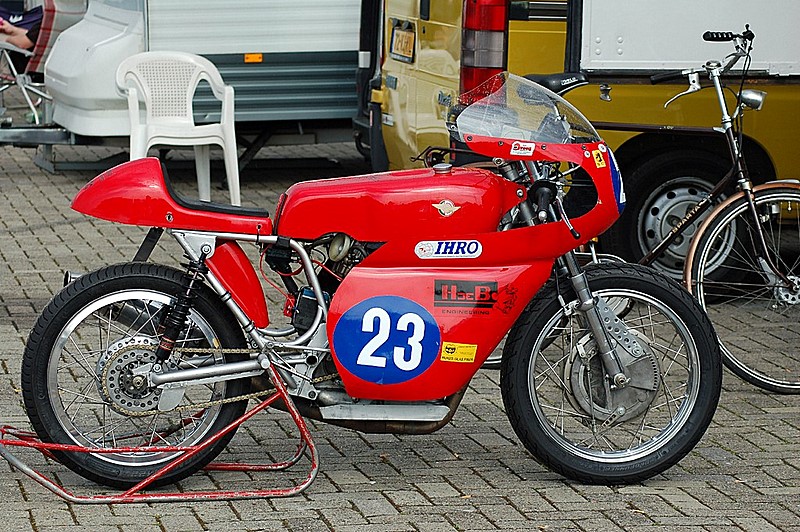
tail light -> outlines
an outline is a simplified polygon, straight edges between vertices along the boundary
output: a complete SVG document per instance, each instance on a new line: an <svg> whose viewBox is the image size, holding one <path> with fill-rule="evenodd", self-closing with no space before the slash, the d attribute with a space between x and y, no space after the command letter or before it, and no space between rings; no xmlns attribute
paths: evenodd
<svg viewBox="0 0 800 532"><path fill-rule="evenodd" d="M462 16L462 39L460 89L461 93L467 92L490 77L505 70L507 61L507 33L509 4L508 0L464 0Z"/></svg>

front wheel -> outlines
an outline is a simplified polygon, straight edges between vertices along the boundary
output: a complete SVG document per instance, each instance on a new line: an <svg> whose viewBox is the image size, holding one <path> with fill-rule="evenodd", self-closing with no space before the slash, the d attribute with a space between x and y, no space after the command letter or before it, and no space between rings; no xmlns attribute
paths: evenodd
<svg viewBox="0 0 800 532"><path fill-rule="evenodd" d="M198 444L210 438L243 413L247 402L234 400L247 392L247 379L186 385L182 388L163 389L150 385L147 375L157 362L154 355L159 339L159 323L182 289L182 271L142 262L107 267L77 279L60 292L43 311L30 334L23 357L21 381L25 408L36 432L43 441L94 448L186 446ZM175 355L162 365L168 368L208 367L240 359L242 355L225 353L218 348L245 348L243 334L230 312L208 287L201 286L188 316L186 329L176 343ZM182 452L146 452L87 453L58 451L53 454L73 471L91 480L114 487L128 488L180 457ZM232 436L232 432L153 483L159 485L175 482L203 467L221 451Z"/></svg>
<svg viewBox="0 0 800 532"><path fill-rule="evenodd" d="M712 326L698 304L677 283L648 268L627 264L598 264L585 269L590 287L596 297L616 355L630 381L622 388L614 386L607 375L593 335L585 321L570 283L564 278L549 282L537 295L508 334L501 370L501 389L506 411L517 436L538 461L564 476L587 483L608 484L639 482L665 470L685 456L702 437L714 414L721 388L720 354Z"/></svg>
<svg viewBox="0 0 800 532"><path fill-rule="evenodd" d="M746 198L742 196L713 214L698 237L687 265L687 280L693 294L706 309L714 325L722 347L723 363L745 381L772 392L800 394L800 332L797 327L800 316L800 188L784 185L757 189L754 197L757 219L752 215ZM789 281L788 286L769 266L770 261ZM767 253L763 253L758 237L758 226L764 237Z"/></svg>

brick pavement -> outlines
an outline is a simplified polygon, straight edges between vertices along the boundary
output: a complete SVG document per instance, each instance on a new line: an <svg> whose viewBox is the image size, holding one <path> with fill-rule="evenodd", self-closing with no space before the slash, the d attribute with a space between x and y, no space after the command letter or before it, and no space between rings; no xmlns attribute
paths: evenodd
<svg viewBox="0 0 800 532"><path fill-rule="evenodd" d="M659 529L763 531L800 529L800 398L765 394L726 373L720 407L705 438L682 462L665 473L640 485L617 487L586 486L561 479L532 460L517 441L503 413L496 371L481 370L474 380L454 421L436 434L425 436L366 435L317 423L311 428L321 454L321 473L307 493L290 499L181 504L83 506L65 503L1 461L0 465L0 520L7 530L179 531L210 530L493 530L497 529L638 531ZM20 356L34 318L61 284L63 270L85 271L132 257L144 230L87 219L67 208L70 198L95 172L44 172L33 165L30 150L0 147L0 413L0 423L28 427L19 389ZM351 145L332 145L323 147L265 150L261 156L292 157L316 156L337 158L340 163L293 166L273 159L242 172L243 203L272 209L280 192L297 179L367 171ZM257 441L287 446L278 414L268 420L257 420L235 437L229 451L238 458L258 458L263 449ZM251 478L239 473L205 473L181 482L181 489L201 489L226 481L244 489L254 487ZM76 492L93 491L94 486L54 463L26 453L31 462L73 486ZM76 148L59 150L62 158L93 160L109 154L108 150ZM172 262L173 245L165 239L154 254L154 260ZM191 191L196 187L188 171L174 173L180 189ZM224 200L225 192L214 187L215 199ZM270 475L256 475L268 483Z"/></svg>

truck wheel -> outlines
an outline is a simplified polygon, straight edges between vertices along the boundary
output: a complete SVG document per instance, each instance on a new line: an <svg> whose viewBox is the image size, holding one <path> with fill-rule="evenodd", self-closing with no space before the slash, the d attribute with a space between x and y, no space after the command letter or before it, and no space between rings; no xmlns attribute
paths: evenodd
<svg viewBox="0 0 800 532"><path fill-rule="evenodd" d="M676 223L698 202L710 192L716 182L728 171L729 167L725 160L713 154L697 150L684 149L662 153L631 168L622 167L627 199L627 205L620 218L602 237L606 252L618 255L631 262L638 262L650 250L659 244ZM685 260L692 237L702 221L703 216L688 228L652 265L675 279L681 280Z"/></svg>

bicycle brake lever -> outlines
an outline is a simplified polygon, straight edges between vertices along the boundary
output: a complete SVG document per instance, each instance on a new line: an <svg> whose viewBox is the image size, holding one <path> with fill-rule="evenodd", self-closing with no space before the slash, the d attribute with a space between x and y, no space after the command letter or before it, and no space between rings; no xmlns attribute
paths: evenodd
<svg viewBox="0 0 800 532"><path fill-rule="evenodd" d="M692 72L688 74L689 85L688 89L676 95L667 101L664 105L665 109L674 101L681 97L691 93L696 92L702 89L699 80L699 72Z"/></svg>

